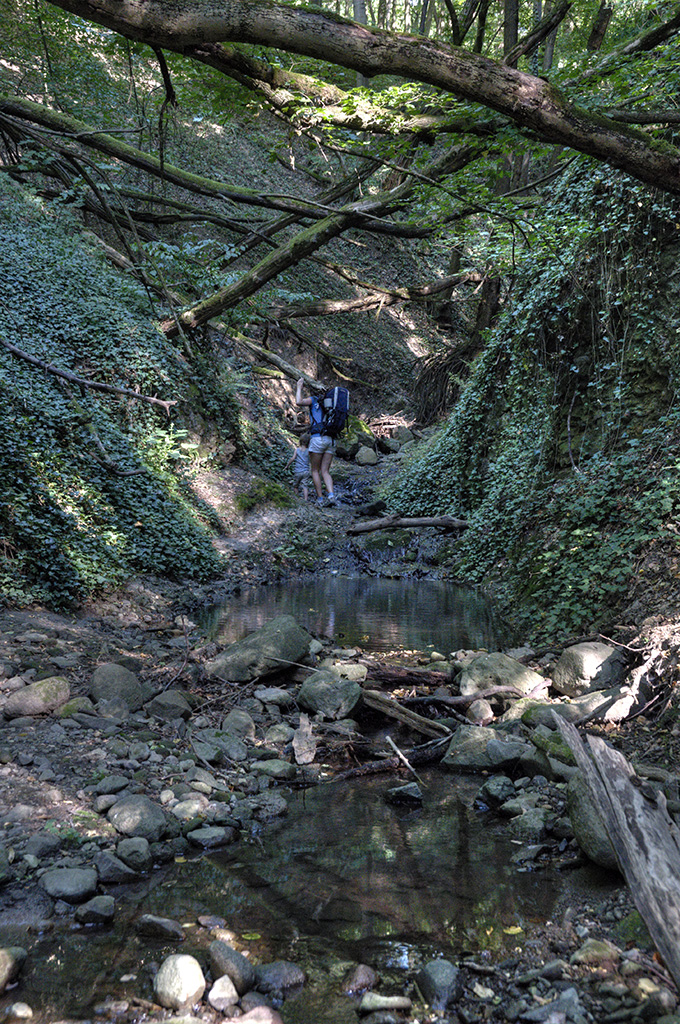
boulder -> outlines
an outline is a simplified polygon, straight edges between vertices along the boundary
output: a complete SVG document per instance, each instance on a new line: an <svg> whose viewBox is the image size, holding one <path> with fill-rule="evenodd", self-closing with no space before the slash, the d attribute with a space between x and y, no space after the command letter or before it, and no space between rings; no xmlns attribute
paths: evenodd
<svg viewBox="0 0 680 1024"><path fill-rule="evenodd" d="M573 831L579 846L588 857L597 864L606 869L620 871L618 862L614 849L591 796L586 782L580 770L569 781L567 789L567 805Z"/></svg>
<svg viewBox="0 0 680 1024"><path fill-rule="evenodd" d="M277 961L272 963L256 965L255 969L257 989L263 993L285 992L291 989L301 987L306 982L306 976L303 970L296 964L286 961Z"/></svg>
<svg viewBox="0 0 680 1024"><path fill-rule="evenodd" d="M462 978L458 967L444 959L436 959L425 964L418 973L416 981L426 1003L436 1011L444 1011L448 1005L456 1001L462 993Z"/></svg>
<svg viewBox="0 0 680 1024"><path fill-rule="evenodd" d="M254 968L248 959L224 941L217 939L211 943L208 950L212 975L216 979L226 976L232 981L239 996L243 995L254 986L256 978Z"/></svg>
<svg viewBox="0 0 680 1024"><path fill-rule="evenodd" d="M136 872L129 867L121 860L109 851L101 851L94 857L94 864L100 881L106 884L115 884L135 880L137 876Z"/></svg>
<svg viewBox="0 0 680 1024"><path fill-rule="evenodd" d="M366 446L360 446L355 456L355 462L359 465L367 466L368 465L377 465L379 460L377 453L374 449Z"/></svg>
<svg viewBox="0 0 680 1024"><path fill-rule="evenodd" d="M173 954L164 960L154 980L154 990L155 996L160 1005L170 1009L183 1009L198 1001L203 995L206 985L204 976L199 963L194 957L184 954Z"/></svg>
<svg viewBox="0 0 680 1024"><path fill-rule="evenodd" d="M77 908L75 914L75 918L78 923L85 925L108 924L113 920L115 911L115 901L113 896L107 895L100 895L93 898Z"/></svg>
<svg viewBox="0 0 680 1024"><path fill-rule="evenodd" d="M168 690L160 693L144 705L144 709L149 715L162 721L173 721L177 719L187 720L191 717L192 709L184 694L178 690Z"/></svg>
<svg viewBox="0 0 680 1024"><path fill-rule="evenodd" d="M15 981L28 955L25 949L17 946L0 948L0 993L2 993L8 985Z"/></svg>
<svg viewBox="0 0 680 1024"><path fill-rule="evenodd" d="M226 975L217 979L210 990L208 997L209 1004L216 1010L223 1013L238 1003L239 999L239 994L230 978Z"/></svg>
<svg viewBox="0 0 680 1024"><path fill-rule="evenodd" d="M146 872L152 867L153 861L149 843L147 839L142 837L130 837L122 840L117 844L116 853L119 859L133 871L139 873Z"/></svg>
<svg viewBox="0 0 680 1024"><path fill-rule="evenodd" d="M206 663L205 670L209 676L221 678L231 682L243 682L267 675L292 662L299 662L308 655L311 636L289 615L282 615L273 619L260 629L230 646L214 659Z"/></svg>
<svg viewBox="0 0 680 1024"><path fill-rule="evenodd" d="M297 696L298 705L314 714L319 713L325 718L335 720L346 718L359 702L362 694L362 687L357 683L341 676L333 669L320 669L309 676L302 685Z"/></svg>
<svg viewBox="0 0 680 1024"><path fill-rule="evenodd" d="M548 688L548 681L543 677L518 661L499 652L480 654L463 664L460 680L460 693L464 696L472 696L486 690L502 686L510 686L524 694Z"/></svg>
<svg viewBox="0 0 680 1024"><path fill-rule="evenodd" d="M560 693L572 698L597 690L601 690L620 684L626 671L626 660L622 651L607 644L596 642L586 642L567 648L558 660L553 671L553 687Z"/></svg>
<svg viewBox="0 0 680 1024"><path fill-rule="evenodd" d="M256 772L268 776L273 779L281 781L288 781L294 779L297 773L295 765L282 759L274 758L270 758L256 761L251 765L251 771Z"/></svg>
<svg viewBox="0 0 680 1024"><path fill-rule="evenodd" d="M135 930L138 935L154 938L180 942L184 941L186 937L181 923L173 919L150 914L143 914L138 919L135 925Z"/></svg>
<svg viewBox="0 0 680 1024"><path fill-rule="evenodd" d="M44 873L40 880L41 885L52 898L73 905L83 903L92 898L96 894L98 878L96 870L92 868L55 868Z"/></svg>
<svg viewBox="0 0 680 1024"><path fill-rule="evenodd" d="M237 834L235 828L227 827L205 826L188 832L186 837L189 842L198 847L205 850L216 849L233 843L237 838Z"/></svg>
<svg viewBox="0 0 680 1024"><path fill-rule="evenodd" d="M54 676L30 684L9 694L2 709L6 718L11 719L27 716L33 716L51 713L66 703L70 697L70 687L68 681L60 676Z"/></svg>
<svg viewBox="0 0 680 1024"><path fill-rule="evenodd" d="M219 764L224 760L241 762L247 760L248 752L245 742L238 736L229 731L224 731L208 728L195 731L194 749L195 753L211 764Z"/></svg>
<svg viewBox="0 0 680 1024"><path fill-rule="evenodd" d="M118 800L109 810L107 816L108 820L120 834L145 838L151 843L159 840L165 833L167 826L166 816L161 808L148 798L142 795L134 794Z"/></svg>
<svg viewBox="0 0 680 1024"><path fill-rule="evenodd" d="M534 757L535 749L532 744L494 729L486 727L460 725L452 737L449 747L441 762L442 766L461 771L506 770L515 770L523 759Z"/></svg>
<svg viewBox="0 0 680 1024"><path fill-rule="evenodd" d="M222 724L222 730L243 740L254 740L256 732L255 722L248 712L240 708L233 708L227 715Z"/></svg>
<svg viewBox="0 0 680 1024"><path fill-rule="evenodd" d="M511 779L504 775L494 775L484 782L477 794L476 799L492 808L496 808L508 800L513 799L516 794L515 786Z"/></svg>
<svg viewBox="0 0 680 1024"><path fill-rule="evenodd" d="M144 694L143 689L136 675L128 669L116 663L107 663L98 667L92 675L89 689L91 698L96 702L116 699L124 701L131 711L138 711L144 704Z"/></svg>

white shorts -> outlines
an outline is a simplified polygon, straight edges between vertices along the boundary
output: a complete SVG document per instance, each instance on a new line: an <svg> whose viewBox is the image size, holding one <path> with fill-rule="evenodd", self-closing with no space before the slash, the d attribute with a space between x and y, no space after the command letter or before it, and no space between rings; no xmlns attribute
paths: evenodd
<svg viewBox="0 0 680 1024"><path fill-rule="evenodd" d="M335 439L332 438L326 435L320 435L312 435L308 447L309 452L318 454L328 452L335 453Z"/></svg>

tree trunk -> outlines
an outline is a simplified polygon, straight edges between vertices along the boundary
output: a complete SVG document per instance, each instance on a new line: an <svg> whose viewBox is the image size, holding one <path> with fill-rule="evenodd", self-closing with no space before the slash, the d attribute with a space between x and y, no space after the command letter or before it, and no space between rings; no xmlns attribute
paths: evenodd
<svg viewBox="0 0 680 1024"><path fill-rule="evenodd" d="M651 139L643 132L625 127L577 105L548 82L461 49L444 47L422 37L396 36L330 16L314 8L229 0L132 0L100 0L95 7L84 0L61 0L55 5L131 38L191 56L191 49L205 43L230 40L282 49L349 67L367 76L396 75L427 83L500 112L543 141L565 145L609 163L644 181L671 192L680 192L678 147ZM680 10L662 27L666 33L680 27Z"/></svg>
<svg viewBox="0 0 680 1024"><path fill-rule="evenodd" d="M668 812L664 794L646 790L622 754L608 746L599 738L587 737L588 751L584 746L574 726L555 715L555 719L561 733L573 752L610 839L633 899L676 985L680 987L680 899L678 895L678 879L680 875L680 831Z"/></svg>

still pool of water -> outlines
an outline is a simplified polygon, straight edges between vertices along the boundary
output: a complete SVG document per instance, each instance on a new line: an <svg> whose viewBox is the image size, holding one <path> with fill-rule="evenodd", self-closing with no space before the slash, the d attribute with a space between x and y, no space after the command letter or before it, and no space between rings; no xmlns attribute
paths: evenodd
<svg viewBox="0 0 680 1024"><path fill-rule="evenodd" d="M446 655L458 649L495 648L508 637L490 599L480 591L443 582L405 579L346 578L330 574L326 577L302 583L245 590L222 606L206 611L201 624L224 644L232 643L262 626L276 615L290 614L315 636L332 639L341 645L378 653L437 650Z"/></svg>
<svg viewBox="0 0 680 1024"><path fill-rule="evenodd" d="M0 1011L9 999L27 1001L35 1011L34 1024L57 1020L67 1013L84 1020L104 998L151 998L149 968L173 952L193 953L205 966L211 934L195 925L199 914L218 915L235 937L235 944L256 962L286 958L305 968L310 980L301 994L285 1003L281 1011L285 1024L356 1024L356 1006L340 992L340 981L350 963L365 962L380 972L382 990L402 991L421 963L439 955L455 959L467 953L481 960L488 952L511 956L514 948L530 941L532 923L551 917L559 901L597 898L610 890L611 878L589 868L561 875L557 870L522 871L512 858L519 847L509 840L503 826L473 808L480 781L431 770L425 776L423 809L409 810L386 804L385 793L396 781L388 776L325 784L307 791L283 791L289 803L288 814L249 839L200 860L178 862L135 886L115 888L117 913L113 928L71 930L67 922L37 939L0 918L0 945L26 945L31 954L18 988L0 1000ZM145 912L173 918L186 924L186 941L180 946L137 936L134 921Z"/></svg>

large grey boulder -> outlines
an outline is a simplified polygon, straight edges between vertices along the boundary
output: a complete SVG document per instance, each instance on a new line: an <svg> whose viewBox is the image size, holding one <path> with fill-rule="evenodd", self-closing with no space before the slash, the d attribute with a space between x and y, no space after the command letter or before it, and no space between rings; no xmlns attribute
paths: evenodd
<svg viewBox="0 0 680 1024"><path fill-rule="evenodd" d="M20 972L28 954L24 947L13 946L0 948L0 993L2 993L8 984L13 983Z"/></svg>
<svg viewBox="0 0 680 1024"><path fill-rule="evenodd" d="M194 957L184 954L175 954L170 956L162 963L154 981L154 990L157 1001L166 1008L179 1010L187 1007L198 1001L203 995L206 985L204 976L199 963Z"/></svg>
<svg viewBox="0 0 680 1024"><path fill-rule="evenodd" d="M116 663L107 663L98 667L93 674L90 683L89 692L94 702L114 700L122 700L131 711L138 711L144 703L145 695L141 684L135 674L123 666Z"/></svg>
<svg viewBox="0 0 680 1024"><path fill-rule="evenodd" d="M70 699L70 687L68 681L60 676L54 676L28 685L9 694L2 709L6 718L11 719L26 716L49 714L64 705Z"/></svg>
<svg viewBox="0 0 680 1024"><path fill-rule="evenodd" d="M494 652L478 655L464 664L460 679L460 693L464 696L469 696L501 686L510 686L524 694L547 689L548 681L543 677L518 661L500 652Z"/></svg>
<svg viewBox="0 0 680 1024"><path fill-rule="evenodd" d="M285 667L291 662L299 662L308 655L312 637L289 615L282 615L273 619L260 629L230 646L211 661L207 662L205 666L206 673L212 677L218 677L231 682L243 682L264 676Z"/></svg>
<svg viewBox="0 0 680 1024"><path fill-rule="evenodd" d="M553 687L560 693L572 698L597 690L601 690L620 684L626 671L626 658L620 650L604 643L594 642L586 642L569 647L563 651L553 670Z"/></svg>
<svg viewBox="0 0 680 1024"><path fill-rule="evenodd" d="M109 809L107 816L108 820L120 834L127 836L137 836L147 839L150 843L158 841L164 834L167 828L167 820L162 808L143 795L134 794L119 800Z"/></svg>
<svg viewBox="0 0 680 1024"><path fill-rule="evenodd" d="M83 903L95 895L97 890L98 877L95 868L56 868L45 872L40 880L42 886L53 899L57 899L72 905Z"/></svg>
<svg viewBox="0 0 680 1024"><path fill-rule="evenodd" d="M346 718L357 705L362 695L362 687L357 683L340 675L335 669L319 669L310 675L301 686L297 696L298 705L314 714L321 713L325 719L335 720Z"/></svg>
<svg viewBox="0 0 680 1024"><path fill-rule="evenodd" d="M534 748L532 744L494 729L484 727L460 725L452 737L449 747L441 762L444 767L461 771L476 771L491 770L496 771L515 770L524 758L534 758Z"/></svg>
<svg viewBox="0 0 680 1024"><path fill-rule="evenodd" d="M177 719L187 720L191 717L192 711L191 706L182 692L178 690L166 690L155 696L152 700L145 704L144 709L149 715L162 721L173 721Z"/></svg>
<svg viewBox="0 0 680 1024"><path fill-rule="evenodd" d="M613 846L592 798L583 774L579 771L569 781L567 789L567 807L575 837L582 851L595 863L607 869L619 871L619 865Z"/></svg>

